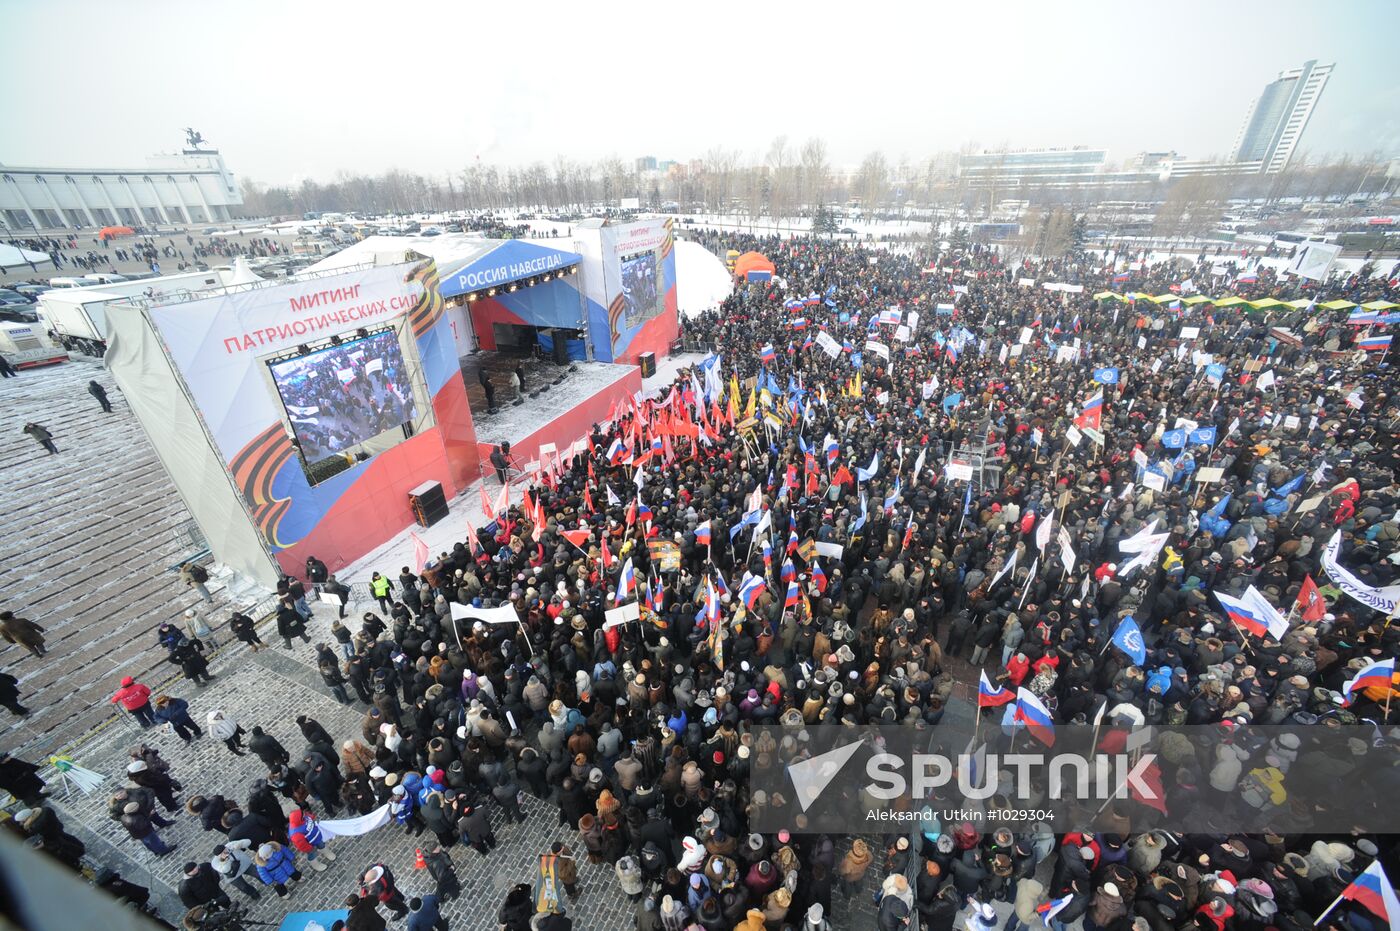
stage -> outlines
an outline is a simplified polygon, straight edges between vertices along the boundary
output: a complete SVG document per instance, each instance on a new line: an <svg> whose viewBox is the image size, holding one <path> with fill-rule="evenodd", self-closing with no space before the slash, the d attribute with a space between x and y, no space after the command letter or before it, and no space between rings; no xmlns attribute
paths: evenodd
<svg viewBox="0 0 1400 931"><path fill-rule="evenodd" d="M539 458L539 445L552 443L562 455L577 440L587 436L593 424L605 421L619 400L630 398L643 387L638 366L593 362L574 362L574 370L498 352L481 352L462 360L463 377L466 384L484 473L489 474L488 455L501 442L509 442L517 468ZM510 385L510 374L518 363L525 368L525 403L514 406L515 394ZM495 388L496 414L488 413L479 374L485 370ZM562 375L564 380L555 386L553 379Z"/></svg>

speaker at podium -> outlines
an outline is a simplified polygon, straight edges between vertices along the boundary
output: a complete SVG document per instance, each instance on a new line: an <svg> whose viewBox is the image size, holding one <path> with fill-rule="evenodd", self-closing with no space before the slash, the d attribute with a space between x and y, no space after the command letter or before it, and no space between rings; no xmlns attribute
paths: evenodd
<svg viewBox="0 0 1400 931"><path fill-rule="evenodd" d="M434 481L428 481L409 492L410 504L417 523L423 527L430 527L446 517L449 512L441 484Z"/></svg>

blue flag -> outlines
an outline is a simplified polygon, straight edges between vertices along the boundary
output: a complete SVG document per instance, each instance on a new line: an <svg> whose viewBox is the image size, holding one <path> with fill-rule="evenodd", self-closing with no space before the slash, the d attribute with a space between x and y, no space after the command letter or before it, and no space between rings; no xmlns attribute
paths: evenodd
<svg viewBox="0 0 1400 931"><path fill-rule="evenodd" d="M1300 488L1307 473L1303 472L1283 485L1273 490L1272 494L1279 497L1284 497L1296 491Z"/></svg>
<svg viewBox="0 0 1400 931"><path fill-rule="evenodd" d="M1213 363L1205 366L1205 372L1208 379L1218 385L1223 381L1226 369L1225 365L1221 363Z"/></svg>
<svg viewBox="0 0 1400 931"><path fill-rule="evenodd" d="M1179 449L1185 446L1187 439L1187 434L1185 430L1176 429L1164 432L1161 439L1162 447L1169 449Z"/></svg>
<svg viewBox="0 0 1400 931"><path fill-rule="evenodd" d="M1117 385L1119 382L1119 368L1115 367L1103 367L1095 370L1093 374L1093 380L1104 385Z"/></svg>
<svg viewBox="0 0 1400 931"><path fill-rule="evenodd" d="M1142 666L1146 659L1146 650L1141 631L1134 618L1130 615L1123 618L1112 638L1112 643L1130 657L1135 665Z"/></svg>
<svg viewBox="0 0 1400 931"><path fill-rule="evenodd" d="M1217 430L1216 426L1194 429L1189 434L1189 441L1190 445L1201 445L1212 446L1216 443Z"/></svg>
<svg viewBox="0 0 1400 931"><path fill-rule="evenodd" d="M965 516L970 513L971 505L971 485L970 481L967 485L965 492L965 498L963 508L963 515Z"/></svg>
<svg viewBox="0 0 1400 931"><path fill-rule="evenodd" d="M961 392L956 392L948 395L942 400L942 406L945 412L949 411L955 408L961 403L963 396Z"/></svg>

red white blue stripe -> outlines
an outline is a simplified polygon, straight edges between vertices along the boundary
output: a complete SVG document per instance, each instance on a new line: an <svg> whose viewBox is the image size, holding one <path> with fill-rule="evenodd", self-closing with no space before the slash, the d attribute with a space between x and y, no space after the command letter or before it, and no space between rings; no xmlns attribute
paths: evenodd
<svg viewBox="0 0 1400 931"><path fill-rule="evenodd" d="M1375 861L1343 890L1341 897L1356 903L1388 923L1390 931L1400 931L1400 902L1379 861Z"/></svg>
<svg viewBox="0 0 1400 931"><path fill-rule="evenodd" d="M618 582L615 599L616 603L620 604L636 590L636 577L632 560L630 557L623 563Z"/></svg>
<svg viewBox="0 0 1400 931"><path fill-rule="evenodd" d="M1017 691L1013 720L1026 725L1033 736L1048 747L1055 743L1053 718L1049 710L1038 697L1022 686Z"/></svg>
<svg viewBox="0 0 1400 931"><path fill-rule="evenodd" d="M1368 337L1357 341L1356 346L1364 351L1369 352L1386 351L1389 347L1393 337L1389 335L1384 336Z"/></svg>
<svg viewBox="0 0 1400 931"><path fill-rule="evenodd" d="M1014 700L1014 695L1006 688L993 685L988 678L985 671L981 671L978 690L978 707L997 707Z"/></svg>
<svg viewBox="0 0 1400 931"><path fill-rule="evenodd" d="M1391 684L1395 671L1395 658L1389 658L1384 660L1374 662L1360 670L1357 674L1345 683L1342 692L1345 704L1351 704L1353 693L1367 688L1380 686L1385 687Z"/></svg>

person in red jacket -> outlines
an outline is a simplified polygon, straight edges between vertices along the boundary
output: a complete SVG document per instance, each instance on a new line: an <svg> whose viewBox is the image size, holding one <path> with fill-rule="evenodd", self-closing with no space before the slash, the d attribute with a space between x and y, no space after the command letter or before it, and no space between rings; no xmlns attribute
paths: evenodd
<svg viewBox="0 0 1400 931"><path fill-rule="evenodd" d="M121 686L109 700L114 704L118 703L140 723L143 729L153 727L155 722L150 702L151 690L145 685L136 681L128 675L121 680Z"/></svg>

